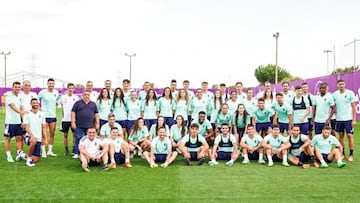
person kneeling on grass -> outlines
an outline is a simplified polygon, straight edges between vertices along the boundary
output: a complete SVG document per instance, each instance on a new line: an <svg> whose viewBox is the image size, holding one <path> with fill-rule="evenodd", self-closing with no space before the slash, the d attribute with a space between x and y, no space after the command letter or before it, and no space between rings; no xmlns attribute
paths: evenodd
<svg viewBox="0 0 360 203"><path fill-rule="evenodd" d="M328 166L327 162L328 163L332 162L333 159L336 159L337 163L337 167L340 168L344 167L347 163L342 162L342 157L341 153L343 148L339 141L333 136L331 136L331 127L327 126L326 125L322 131L322 134L319 134L315 136L314 137L311 143L311 144L314 148L315 155L317 160L319 160L321 164L319 168L327 168ZM332 148L333 146L334 144L337 148Z"/></svg>
<svg viewBox="0 0 360 203"><path fill-rule="evenodd" d="M209 147L205 139L202 135L198 134L199 130L199 125L193 122L190 126L190 134L186 135L182 139L179 143L179 150L182 152L186 165L191 165L191 161L199 160L198 161L198 165L202 165L205 159L204 159L206 151L210 148Z"/></svg>
<svg viewBox="0 0 360 203"><path fill-rule="evenodd" d="M236 137L232 134L229 133L229 124L225 123L224 122L221 126L221 132L220 134L216 136L214 143L213 149L209 150L211 162L210 160L208 163L211 166L216 165L219 163L215 159L222 160L227 160L226 165L231 167L237 159L239 155L239 153L237 141Z"/></svg>
<svg viewBox="0 0 360 203"><path fill-rule="evenodd" d="M32 98L34 99L31 99L31 109L24 117L24 127L26 131L26 133L30 136L30 140L28 144L29 144L29 148L28 149L26 165L30 167L34 167L36 162L38 162L40 158L41 140L45 138L46 136L46 123L44 114L39 110L39 102L36 98Z"/></svg>
<svg viewBox="0 0 360 203"><path fill-rule="evenodd" d="M246 134L241 138L240 145L241 149L242 147L242 152L244 159L242 163L245 164L249 164L251 159L252 160L258 160L259 164L264 164L265 162L263 158L263 148L262 143L263 139L258 133L257 134L253 125L249 124L248 126L247 124L247 134Z"/></svg>
<svg viewBox="0 0 360 203"><path fill-rule="evenodd" d="M161 167L165 168L171 163L175 160L178 154L176 151L172 152L172 147L171 140L167 137L166 132L166 128L162 126L157 129L157 135L159 136L154 137L151 143L151 152L145 151L143 154L145 158L150 165L151 169L152 168L158 167L158 164L155 163L159 162L162 163Z"/></svg>
<svg viewBox="0 0 360 203"><path fill-rule="evenodd" d="M107 162L108 164L108 147L101 139L101 138L96 136L96 130L93 126L87 130L87 135L82 138L79 143L80 157L81 164L84 171L88 172L90 171L89 166L94 166L99 165L102 163L104 164L103 169L104 170L108 170L109 168Z"/></svg>
<svg viewBox="0 0 360 203"><path fill-rule="evenodd" d="M121 138L122 130L120 134L119 132L119 128L114 126L115 127L111 127L110 134L111 135L109 139L105 139L108 144L109 153L111 164L111 168L116 168L117 163L118 164L123 164L127 168L131 168L132 166L130 162L130 155L128 143Z"/></svg>
<svg viewBox="0 0 360 203"><path fill-rule="evenodd" d="M146 150L149 150L150 146L149 133L147 127L146 127L144 119L140 117L135 121L134 125L131 130L129 136L128 140L130 152L134 152L135 154L135 150L138 150L138 156L142 156L142 152Z"/></svg>
<svg viewBox="0 0 360 203"><path fill-rule="evenodd" d="M314 163L315 167L318 166L316 161L315 160L312 148L310 147L311 141L309 137L303 134L300 134L300 126L294 125L291 130L291 135L287 136L286 139L290 144L291 145L289 149L288 160L293 164L305 169L310 167L310 165L308 164L304 164L304 162L310 161Z"/></svg>
<svg viewBox="0 0 360 203"><path fill-rule="evenodd" d="M287 150L290 146L290 144L280 133L280 129L278 125L275 123L272 127L272 134L268 134L264 139L262 145L265 148L268 160L268 166L273 166L273 161L279 162L282 161L282 165L288 167L289 165L287 161Z"/></svg>

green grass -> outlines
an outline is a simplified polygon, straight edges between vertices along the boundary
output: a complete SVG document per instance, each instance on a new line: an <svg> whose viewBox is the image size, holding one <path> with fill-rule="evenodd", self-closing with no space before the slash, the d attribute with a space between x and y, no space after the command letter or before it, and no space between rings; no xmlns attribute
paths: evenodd
<svg viewBox="0 0 360 203"><path fill-rule="evenodd" d="M345 168L338 169L333 162L328 169L320 169L312 168L304 170L294 166L286 168L277 163L271 168L263 165L259 165L255 162L249 165L241 165L239 161L231 168L225 166L225 162L213 167L207 165L199 166L185 166L180 157L166 169L159 168L151 169L145 161L138 158L132 159L133 168L127 169L122 166L110 171L102 171L100 167L92 167L90 173L83 172L78 161L61 155L64 153L62 135L57 129L54 151L60 156L43 159L33 168L25 167L25 162L7 163L2 143L0 147L0 202L41 202L45 201L58 202L200 202L233 202L238 201L247 202L358 202L360 197L360 159L355 150L355 162L347 164ZM3 132L4 114L0 108L0 132ZM360 132L360 125L357 125L355 131L356 150L360 142L356 135ZM15 146L13 140L12 145L13 157L15 154Z"/></svg>

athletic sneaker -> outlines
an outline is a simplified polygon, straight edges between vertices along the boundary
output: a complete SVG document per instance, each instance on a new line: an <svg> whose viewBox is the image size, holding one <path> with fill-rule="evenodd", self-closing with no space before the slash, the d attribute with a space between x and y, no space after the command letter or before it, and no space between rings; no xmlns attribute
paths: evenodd
<svg viewBox="0 0 360 203"><path fill-rule="evenodd" d="M109 170L109 168L108 164L104 164L103 169L103 171L105 171Z"/></svg>
<svg viewBox="0 0 360 203"><path fill-rule="evenodd" d="M324 163L321 163L320 168L328 168L328 164Z"/></svg>
<svg viewBox="0 0 360 203"><path fill-rule="evenodd" d="M218 164L213 161L209 161L208 164L208 165L213 166Z"/></svg>
<svg viewBox="0 0 360 203"><path fill-rule="evenodd" d="M343 162L339 162L338 164L337 162L337 168L341 168L345 166L347 164Z"/></svg>
<svg viewBox="0 0 360 203"><path fill-rule="evenodd" d="M348 161L351 162L353 161L353 156L351 154L348 158Z"/></svg>
<svg viewBox="0 0 360 203"><path fill-rule="evenodd" d="M126 168L131 168L132 166L130 162L125 162L124 165Z"/></svg>
<svg viewBox="0 0 360 203"><path fill-rule="evenodd" d="M287 167L291 166L287 163L289 162L284 161L283 163L282 161L282 165L286 167Z"/></svg>
<svg viewBox="0 0 360 203"><path fill-rule="evenodd" d="M271 167L275 164L271 161L272 162L268 162L268 166Z"/></svg>
<svg viewBox="0 0 360 203"><path fill-rule="evenodd" d="M34 167L35 165L31 159L30 161L26 161L26 165L30 167Z"/></svg>
<svg viewBox="0 0 360 203"><path fill-rule="evenodd" d="M116 164L117 163L111 163L111 164L110 168L113 169L115 169L117 167Z"/></svg>
<svg viewBox="0 0 360 203"><path fill-rule="evenodd" d="M191 165L191 161L188 159L184 159L185 164L187 165Z"/></svg>
<svg viewBox="0 0 360 203"><path fill-rule="evenodd" d="M52 152L53 151L48 151L47 155L49 156L56 157L57 155Z"/></svg>
<svg viewBox="0 0 360 203"><path fill-rule="evenodd" d="M251 162L247 159L244 159L242 163L243 164L249 164Z"/></svg>
<svg viewBox="0 0 360 203"><path fill-rule="evenodd" d="M23 156L21 151L17 156L16 155L15 161L20 161L23 157L21 156Z"/></svg>
<svg viewBox="0 0 360 203"><path fill-rule="evenodd" d="M162 169L163 168L165 168L169 165L166 163L165 163L161 164Z"/></svg>
<svg viewBox="0 0 360 203"><path fill-rule="evenodd" d="M229 161L225 163L227 164L226 165L230 167L232 167L234 163L235 162Z"/></svg>
<svg viewBox="0 0 360 203"><path fill-rule="evenodd" d="M43 158L47 158L47 157L46 153L42 153L41 156Z"/></svg>
<svg viewBox="0 0 360 203"><path fill-rule="evenodd" d="M152 168L154 168L158 167L158 164L152 163L154 164L150 164L151 169Z"/></svg>
<svg viewBox="0 0 360 203"><path fill-rule="evenodd" d="M74 154L72 157L72 158L77 159L79 159L79 155L78 154Z"/></svg>
<svg viewBox="0 0 360 203"><path fill-rule="evenodd" d="M204 158L203 156L202 158L200 158L197 164L198 165L202 165L205 159Z"/></svg>
<svg viewBox="0 0 360 203"><path fill-rule="evenodd" d="M82 169L86 172L90 172L90 169L89 169L87 164L86 163L82 163Z"/></svg>
<svg viewBox="0 0 360 203"><path fill-rule="evenodd" d="M265 160L261 159L257 161L259 162L257 163L261 164L265 164L266 163Z"/></svg>
<svg viewBox="0 0 360 203"><path fill-rule="evenodd" d="M14 163L14 159L10 156L8 156L7 159L7 161L12 163L13 161Z"/></svg>
<svg viewBox="0 0 360 203"><path fill-rule="evenodd" d="M139 150L137 154L138 154L139 157L142 157L142 152L144 151L140 150Z"/></svg>

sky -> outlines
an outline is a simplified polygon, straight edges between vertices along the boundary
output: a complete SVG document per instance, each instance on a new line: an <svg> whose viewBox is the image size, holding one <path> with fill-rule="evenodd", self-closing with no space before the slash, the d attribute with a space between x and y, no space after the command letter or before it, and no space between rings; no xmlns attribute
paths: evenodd
<svg viewBox="0 0 360 203"><path fill-rule="evenodd" d="M258 86L254 71L259 65L275 64L276 41L272 34L279 32L278 45L278 65L287 70L294 76L298 76L304 79L327 75L327 55L323 50L335 50L335 67L348 67L354 65L354 43L344 46L346 44L360 38L360 26L358 26L360 1L352 0L305 0L301 1L283 0L171 0L1 0L0 15L0 51L12 51L7 58L7 74L11 74L24 71L33 72L79 84L85 84L87 80L92 80L97 87L103 87L105 79L110 79L115 87L119 86L122 80L129 77L129 58L124 53L137 54L132 59L132 87L141 87L144 81L154 82L155 87L164 87L169 85L171 79L176 79L180 88L184 79L190 80L190 87L200 87L201 81L208 81L210 85L222 83L232 85L241 80L245 86ZM330 71L334 68L334 51L328 55ZM0 55L0 76L3 81L4 57ZM360 62L360 49L355 56L357 66ZM35 86L40 86L45 84L34 80ZM360 48L360 40L355 45Z"/></svg>

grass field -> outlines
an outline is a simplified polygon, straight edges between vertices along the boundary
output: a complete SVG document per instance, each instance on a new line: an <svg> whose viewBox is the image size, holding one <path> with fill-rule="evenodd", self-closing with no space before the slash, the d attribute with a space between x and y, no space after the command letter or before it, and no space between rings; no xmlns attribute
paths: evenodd
<svg viewBox="0 0 360 203"><path fill-rule="evenodd" d="M43 159L33 168L25 167L25 162L7 163L2 142L0 146L0 202L127 202L233 202L237 201L244 202L360 202L360 160L359 155L355 149L355 160L351 163L347 163L346 167L339 170L333 162L327 169L317 169L313 167L306 170L293 166L286 168L277 163L271 168L264 165L259 165L255 162L249 165L241 165L239 160L233 167L227 167L223 161L220 165L211 167L206 164L202 166L185 166L180 157L166 169L160 168L151 169L145 161L139 158L132 159L133 168L127 169L122 166L110 171L102 171L100 167L92 167L90 173L83 172L78 160L63 156L64 151L62 135L57 129L54 151L59 156ZM4 111L0 108L0 132L4 131ZM355 130L355 141L357 150L360 142L358 136L360 129L359 123ZM14 141L12 141L12 153L15 158L15 148ZM4 140L1 136L0 141Z"/></svg>

